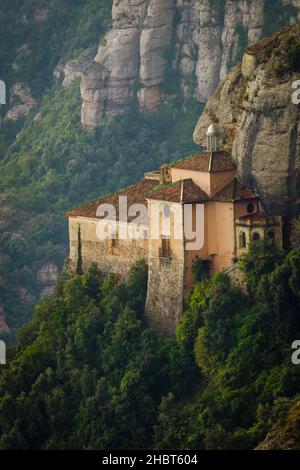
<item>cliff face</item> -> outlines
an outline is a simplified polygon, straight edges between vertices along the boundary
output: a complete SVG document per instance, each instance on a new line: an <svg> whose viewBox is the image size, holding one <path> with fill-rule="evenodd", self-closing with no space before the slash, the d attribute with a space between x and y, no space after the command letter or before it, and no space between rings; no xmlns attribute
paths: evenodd
<svg viewBox="0 0 300 470"><path fill-rule="evenodd" d="M293 82L300 79L300 26L296 25L285 29L272 40L264 41L248 49L241 64L233 69L209 100L205 110L194 131L194 141L199 144L204 144L207 127L212 122L216 122L219 132L220 144L233 149L233 157L237 164L241 180L256 190L263 201L268 211L274 215L291 215L299 213L300 193L300 143L299 134L300 108L292 100L292 95L295 91L292 87Z"/></svg>
<svg viewBox="0 0 300 470"><path fill-rule="evenodd" d="M93 127L99 123L105 115L112 115L118 113L123 107L125 102L133 93L133 86L139 79L140 83L138 94L140 102L149 110L153 109L161 100L161 87L167 62L167 51L171 44L173 29L173 21L175 13L175 0L115 0L112 8L113 29L108 32L101 43L94 61L87 69L83 75L81 91L83 101L82 114L82 122L84 127L89 128Z"/></svg>
<svg viewBox="0 0 300 470"><path fill-rule="evenodd" d="M268 31L279 29L281 25L297 18L300 5L299 0L275 0L271 3L267 0L227 0L223 2L215 0L114 0L112 10L113 25L101 42L96 56L84 72L81 86L82 104L82 123L85 128L93 128L102 121L104 117L116 114L123 109L127 99L136 93L141 107L151 111L160 103L170 80L176 81L176 93L181 93L184 98L195 98L200 102L205 102L232 66L240 60L242 52L247 45L255 43ZM270 11L274 12L274 18L270 27Z"/></svg>

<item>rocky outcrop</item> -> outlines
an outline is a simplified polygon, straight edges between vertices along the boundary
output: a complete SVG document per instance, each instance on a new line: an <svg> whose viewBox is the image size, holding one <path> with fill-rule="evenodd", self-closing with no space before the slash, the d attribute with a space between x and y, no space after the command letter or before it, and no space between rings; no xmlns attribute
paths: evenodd
<svg viewBox="0 0 300 470"><path fill-rule="evenodd" d="M26 288L21 286L17 288L17 291L19 295L20 300L25 303L29 302L33 302L36 298L36 295L32 293Z"/></svg>
<svg viewBox="0 0 300 470"><path fill-rule="evenodd" d="M67 62L65 64L59 63L54 70L53 74L54 78L58 79L62 79L62 87L68 87L74 80L78 78L82 78L82 74L87 67L92 61L94 56L94 52L93 48L88 48L83 51L77 58Z"/></svg>
<svg viewBox="0 0 300 470"><path fill-rule="evenodd" d="M197 144L204 145L206 140L205 134L209 124L216 123L219 131L219 144L232 150L233 158L237 163L240 180L256 190L268 211L274 215L292 215L300 213L300 107L292 102L293 81L299 80L300 74L292 70L288 58L295 44L300 44L300 26L296 25L283 31L270 40L266 40L246 50L242 63L233 69L209 100L194 132L194 139Z"/></svg>
<svg viewBox="0 0 300 470"><path fill-rule="evenodd" d="M177 6L180 12L180 19L176 29L176 41L177 57L181 79L181 88L185 97L194 97L201 102L206 102L208 98L215 89L221 79L225 77L228 70L241 58L241 52L246 46L258 40L262 35L264 23L264 2L260 0L255 0L251 2L244 0L237 2L233 0L228 0L223 4L209 0L191 2L177 1Z"/></svg>
<svg viewBox="0 0 300 470"><path fill-rule="evenodd" d="M186 99L195 98L200 102L206 102L219 83L226 75L229 69L241 59L242 51L249 45L260 39L266 30L277 30L283 22L289 23L297 18L300 7L298 0L274 0L274 5L268 7L268 11L276 8L272 22L266 16L267 0L227 0L223 2L215 0L114 0L112 10L113 27L104 37L99 47L97 55L84 72L81 85L82 104L82 123L84 128L90 129L101 123L105 117L116 114L123 110L128 99L136 94L141 107L152 112L162 100L168 89L168 81L178 77L178 92Z"/></svg>
<svg viewBox="0 0 300 470"><path fill-rule="evenodd" d="M101 43L94 61L87 69L83 77L81 88L81 93L83 102L82 111L82 123L85 128L91 128L100 123L105 115L113 115L118 113L122 110L127 99L133 96L135 83L139 80L140 85L138 95L141 104L145 109L152 110L160 103L162 96L162 85L167 62L166 56L171 45L173 26L173 20L175 13L175 0L134 0L115 0L113 4L113 29L108 32Z"/></svg>
<svg viewBox="0 0 300 470"><path fill-rule="evenodd" d="M38 270L37 275L37 279L41 285L42 289L40 295L40 299L50 296L53 294L54 288L57 281L58 280L59 272L58 266L54 263L52 262L48 262L50 263L44 265Z"/></svg>
<svg viewBox="0 0 300 470"><path fill-rule="evenodd" d="M10 94L9 104L10 108L5 117L8 120L16 121L17 120L26 117L32 109L36 107L38 103L32 96L30 88L26 85L24 83L18 82L11 87Z"/></svg>
<svg viewBox="0 0 300 470"><path fill-rule="evenodd" d="M26 44L22 44L17 50L17 54L15 60L12 65L12 68L15 72L20 70L22 68L22 64L26 61L31 54L31 50L28 44L24 43Z"/></svg>

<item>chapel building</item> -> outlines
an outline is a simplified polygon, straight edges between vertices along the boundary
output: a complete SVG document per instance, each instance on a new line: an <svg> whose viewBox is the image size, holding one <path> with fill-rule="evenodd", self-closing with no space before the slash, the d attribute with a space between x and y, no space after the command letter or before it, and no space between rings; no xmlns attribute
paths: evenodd
<svg viewBox="0 0 300 470"><path fill-rule="evenodd" d="M182 315L184 301L193 284L193 263L195 259L201 259L209 277L220 272L228 272L235 268L239 257L247 251L249 244L264 238L272 239L278 246L282 247L282 218L270 216L264 211L257 195L238 180L236 165L232 160L230 152L217 148L217 135L215 126L211 125L207 131L208 146L207 151L197 153L175 163L162 165L159 171L146 173L141 181L130 187L81 206L68 212L69 224L70 256L72 267L77 267L79 236L84 270L94 261L104 273L114 273L117 279L126 279L133 264L140 259L145 259L148 265L148 288L146 306L146 314L150 324L155 328L168 333L173 333ZM107 225L110 218L113 222L108 238L103 238L103 227ZM141 217L142 207L147 208L147 214ZM115 212L108 210L111 206L115 208ZM127 204L124 212L123 201Z"/></svg>

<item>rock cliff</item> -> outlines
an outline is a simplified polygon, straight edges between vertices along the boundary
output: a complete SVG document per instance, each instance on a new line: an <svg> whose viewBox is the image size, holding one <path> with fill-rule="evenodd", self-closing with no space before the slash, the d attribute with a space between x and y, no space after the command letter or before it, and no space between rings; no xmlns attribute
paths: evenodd
<svg viewBox="0 0 300 470"><path fill-rule="evenodd" d="M83 74L81 88L82 102L82 125L89 130L103 121L104 117L119 113L123 108L128 98L136 94L141 107L151 111L155 109L168 91L169 82L175 83L176 93L180 93L186 99L195 98L200 102L205 102L231 67L239 61L243 50L250 44L254 43L271 30L275 30L297 18L300 7L299 0L251 0L225 0L114 0L112 10L112 28L101 41L97 54Z"/></svg>
<svg viewBox="0 0 300 470"><path fill-rule="evenodd" d="M53 295L54 288L59 276L59 268L55 263L51 262L44 265L38 270L37 275L37 279L41 285L42 288L40 294L40 299Z"/></svg>
<svg viewBox="0 0 300 470"><path fill-rule="evenodd" d="M30 87L23 83L17 83L14 84L10 91L10 108L6 115L6 119L9 120L15 121L22 118L26 117L32 109L36 107L38 103L32 96L32 92Z"/></svg>
<svg viewBox="0 0 300 470"><path fill-rule="evenodd" d="M297 91L292 87L300 77L300 25L296 24L283 30L268 40L264 40L254 46L248 48L241 64L233 68L209 100L194 132L194 141L199 144L204 144L206 129L211 122L217 123L220 145L232 148L233 157L238 166L239 175L242 181L256 190L269 212L275 215L293 215L299 213L300 193L300 106L293 103L292 96Z"/></svg>

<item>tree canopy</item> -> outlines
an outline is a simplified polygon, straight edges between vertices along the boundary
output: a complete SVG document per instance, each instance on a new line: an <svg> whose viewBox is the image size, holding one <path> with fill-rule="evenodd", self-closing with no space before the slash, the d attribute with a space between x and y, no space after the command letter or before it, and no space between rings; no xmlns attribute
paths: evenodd
<svg viewBox="0 0 300 470"><path fill-rule="evenodd" d="M268 242L255 242L241 263L248 281L248 292L232 286L227 276L220 274L211 279L196 280L187 309L177 328L177 336L165 336L149 328L143 314L147 284L147 267L143 261L134 266L127 282L117 283L113 275L104 277L95 264L82 274L70 273L67 267L57 284L55 295L36 307L33 319L19 330L16 345L10 348L8 365L0 371L0 448L64 449L68 448L99 449L111 448L118 449L254 449L271 430L282 438L282 428L293 430L293 448L300 448L300 439L296 431L299 420L295 411L299 400L300 368L291 362L292 342L300 336L300 249L284 253Z"/></svg>

